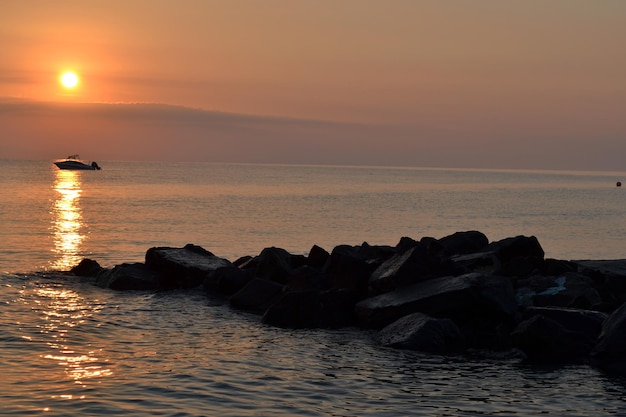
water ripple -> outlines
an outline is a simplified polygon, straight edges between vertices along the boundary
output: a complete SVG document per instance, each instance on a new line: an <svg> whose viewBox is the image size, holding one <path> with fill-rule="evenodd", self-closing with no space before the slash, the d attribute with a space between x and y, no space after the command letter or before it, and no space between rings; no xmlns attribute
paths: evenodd
<svg viewBox="0 0 626 417"><path fill-rule="evenodd" d="M5 276L0 294L0 340L3 360L0 364L3 412L24 415L117 415L188 416L209 415L232 416L409 416L545 415L550 416L619 415L626 396L626 380L609 377L589 367L577 366L550 369L527 367L514 360L484 360L467 357L443 357L376 347L371 333L352 329L291 331L263 326L256 317L233 311L221 300L209 299L199 292L147 293L117 293L57 277L43 276Z"/></svg>

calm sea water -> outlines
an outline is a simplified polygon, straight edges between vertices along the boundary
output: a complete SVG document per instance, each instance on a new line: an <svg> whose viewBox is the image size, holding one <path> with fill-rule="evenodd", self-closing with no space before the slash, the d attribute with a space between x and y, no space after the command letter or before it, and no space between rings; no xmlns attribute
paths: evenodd
<svg viewBox="0 0 626 417"><path fill-rule="evenodd" d="M280 246L294 253L306 253L314 243L330 250L338 244L395 244L402 237L442 236L461 230L481 230L492 240L520 234L537 236L549 257L568 259L626 258L626 189L615 186L626 174L479 171L412 169L99 162L104 170L96 172L60 172L50 162L0 161L0 400L0 414L43 415L291 416L522 415L620 415L626 398L626 379L611 377L585 365L551 369L527 367L513 359L449 358L381 348L373 343L371 333L352 329L333 331L291 331L262 326L256 317L232 311L224 300L209 298L200 292L116 293L55 274L88 256L106 266L128 261L141 261L148 247L198 244L227 259L257 254L266 246Z"/></svg>

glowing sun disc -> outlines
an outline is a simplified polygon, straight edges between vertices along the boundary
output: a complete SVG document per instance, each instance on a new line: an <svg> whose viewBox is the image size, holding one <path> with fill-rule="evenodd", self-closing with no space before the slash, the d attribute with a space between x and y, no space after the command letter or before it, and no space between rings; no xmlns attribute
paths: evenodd
<svg viewBox="0 0 626 417"><path fill-rule="evenodd" d="M70 89L75 87L78 85L79 79L77 75L73 72L65 72L65 73L61 75L60 80L62 85L66 88Z"/></svg>

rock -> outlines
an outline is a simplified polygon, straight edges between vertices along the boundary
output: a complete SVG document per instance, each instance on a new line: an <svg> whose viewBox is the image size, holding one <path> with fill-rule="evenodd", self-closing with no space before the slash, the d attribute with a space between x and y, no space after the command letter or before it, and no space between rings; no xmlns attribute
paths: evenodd
<svg viewBox="0 0 626 417"><path fill-rule="evenodd" d="M398 254L406 251L416 246L423 244L419 241L417 241L412 238L408 237L404 236L406 237L401 237L400 241L398 243L395 247L395 250ZM432 238L428 238L434 240L432 241L436 241L436 239Z"/></svg>
<svg viewBox="0 0 626 417"><path fill-rule="evenodd" d="M529 362L540 363L560 363L584 361L593 347L593 342L586 335L568 330L556 321L548 318L543 315L539 314L520 323L511 335L514 345L524 352Z"/></svg>
<svg viewBox="0 0 626 417"><path fill-rule="evenodd" d="M220 267L208 273L203 283L203 287L206 292L216 292L231 295L243 288L252 278L251 274L233 265Z"/></svg>
<svg viewBox="0 0 626 417"><path fill-rule="evenodd" d="M353 290L335 289L323 292L312 290L284 292L266 311L262 318L263 323L280 327L293 328L335 328L348 326L354 324L353 310L356 299Z"/></svg>
<svg viewBox="0 0 626 417"><path fill-rule="evenodd" d="M351 289L361 296L367 295L367 289L369 277L373 269L359 252L359 248L346 245L341 245L334 248L326 265L324 271L329 277L332 288L338 289L342 288L347 289Z"/></svg>
<svg viewBox="0 0 626 417"><path fill-rule="evenodd" d="M578 309L547 307L531 307L524 310L523 315L525 322L522 322L512 334L513 341L527 356L529 361L542 362L553 362L558 363L587 361L589 353L595 344L603 325L607 318L607 314L601 312Z"/></svg>
<svg viewBox="0 0 626 417"><path fill-rule="evenodd" d="M309 290L318 291L325 290L330 288L330 282L328 276L319 269L305 265L294 270L291 275L287 278L286 291L305 291Z"/></svg>
<svg viewBox="0 0 626 417"><path fill-rule="evenodd" d="M243 265L248 264L253 258L252 256L248 255L240 257L231 263L235 266L242 269Z"/></svg>
<svg viewBox="0 0 626 417"><path fill-rule="evenodd" d="M600 273L604 275L612 275L617 277L621 277L626 279L626 259L622 259L620 260L586 260L574 261L575 264L578 265L580 270L584 270L593 271Z"/></svg>
<svg viewBox="0 0 626 417"><path fill-rule="evenodd" d="M379 265L397 253L395 247L380 245L370 245L366 242L363 242L358 248L358 253L366 262L371 265Z"/></svg>
<svg viewBox="0 0 626 417"><path fill-rule="evenodd" d="M86 259L81 260L79 264L73 267L70 272L77 276L84 277L94 277L103 269L96 260Z"/></svg>
<svg viewBox="0 0 626 417"><path fill-rule="evenodd" d="M544 261L542 270L541 271L541 275L550 276L557 276L562 275L568 272L578 272L578 265L575 263L570 261L560 260L548 258Z"/></svg>
<svg viewBox="0 0 626 417"><path fill-rule="evenodd" d="M96 285L105 288L116 290L157 290L162 288L162 278L159 273L146 267L144 263L125 263L117 265L112 269L103 269L96 275Z"/></svg>
<svg viewBox="0 0 626 417"><path fill-rule="evenodd" d="M309 252L307 260L307 265L321 269L322 269L328 260L330 255L326 250L316 245L314 245Z"/></svg>
<svg viewBox="0 0 626 417"><path fill-rule="evenodd" d="M524 236L517 236L515 237L505 238L505 239L491 243L487 246L486 251L493 251L503 264L517 257L536 257L542 259L544 258L544 252L536 237L532 236L528 237Z"/></svg>
<svg viewBox="0 0 626 417"><path fill-rule="evenodd" d="M378 341L383 345L389 347L414 350L439 354L445 354L461 351L464 347L464 338L462 332L452 320L448 319L436 319L422 313L414 313L403 317L382 329L378 335Z"/></svg>
<svg viewBox="0 0 626 417"><path fill-rule="evenodd" d="M601 333L591 355L595 365L605 370L613 373L626 374L626 302L611 314L608 319L604 322Z"/></svg>
<svg viewBox="0 0 626 417"><path fill-rule="evenodd" d="M578 266L579 273L589 277L594 281L599 288L599 291L606 305L605 310L610 312L616 309L626 301L626 260L599 260L595 261L574 261Z"/></svg>
<svg viewBox="0 0 626 417"><path fill-rule="evenodd" d="M455 255L460 255L474 253L482 251L489 243L488 238L482 233L478 231L466 231L464 232L457 232L451 235L442 238L438 240L439 244L443 247L445 252L448 256Z"/></svg>
<svg viewBox="0 0 626 417"><path fill-rule="evenodd" d="M275 281L259 278L254 278L241 289L231 296L230 301L230 305L236 308L256 313L261 314L280 297L283 290L283 286Z"/></svg>
<svg viewBox="0 0 626 417"><path fill-rule="evenodd" d="M589 278L576 273L570 272L558 277L552 277L534 276L527 279L518 280L518 288L516 295L519 304L522 305L544 307L550 306L555 307L568 307L584 309L591 309L602 302L600 295L593 286L593 281Z"/></svg>
<svg viewBox="0 0 626 417"><path fill-rule="evenodd" d="M146 265L148 268L159 272L162 277L162 283L165 288L192 288L200 286L209 275L213 271L219 268L227 267L233 265L227 260L216 256L199 246L189 244L182 248L158 247L150 248L146 253Z"/></svg>
<svg viewBox="0 0 626 417"><path fill-rule="evenodd" d="M600 334L603 324L609 316L605 313L581 309L550 307L529 307L524 310L522 314L523 319L526 320L538 315L541 315L558 323L567 330L582 334L590 341L595 341Z"/></svg>
<svg viewBox="0 0 626 417"><path fill-rule="evenodd" d="M535 256L520 256L509 259L507 262L498 261L500 267L493 272L496 274L511 277L526 277L535 274L539 274L544 268L544 261L542 258Z"/></svg>
<svg viewBox="0 0 626 417"><path fill-rule="evenodd" d="M260 254L244 264L240 266L243 270L251 269L254 277L261 278L281 284L285 284L289 275L293 273L293 267L291 263L292 255L284 249L275 247L270 247L262 250Z"/></svg>
<svg viewBox="0 0 626 417"><path fill-rule="evenodd" d="M353 326L357 323L354 315L354 306L359 299L357 294L354 290L348 289L330 289L332 290L323 291L321 295L321 300L322 306L321 311L323 327L328 328L336 328Z"/></svg>
<svg viewBox="0 0 626 417"><path fill-rule="evenodd" d="M512 284L508 280L497 277L491 277L476 273L472 273L460 276L435 278L360 301L355 307L355 312L357 319L362 326L372 328L381 328L405 315L416 312L420 312L437 317L447 317L452 318L461 317L467 320L471 318L478 318L491 320L514 316L517 310Z"/></svg>
<svg viewBox="0 0 626 417"><path fill-rule="evenodd" d="M274 326L292 328L315 328L322 327L320 315L321 307L320 296L319 291L307 290L305 291L293 291L284 293L273 303L268 308L263 315L262 322Z"/></svg>
<svg viewBox="0 0 626 417"><path fill-rule="evenodd" d="M487 275L493 275L499 268L499 264L493 252L479 252L463 255L457 255L450 258L450 260L458 271L462 272L456 275L465 274L473 272L478 272Z"/></svg>
<svg viewBox="0 0 626 417"><path fill-rule="evenodd" d="M441 261L439 257L430 252L423 245L417 245L402 253L396 255L387 260L372 273L369 279L369 295L375 295L394 290L394 289L428 279L440 275L444 275Z"/></svg>

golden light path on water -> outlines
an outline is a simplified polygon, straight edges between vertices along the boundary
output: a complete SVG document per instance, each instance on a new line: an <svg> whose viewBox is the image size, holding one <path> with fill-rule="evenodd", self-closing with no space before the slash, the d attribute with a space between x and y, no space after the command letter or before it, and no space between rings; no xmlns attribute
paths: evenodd
<svg viewBox="0 0 626 417"><path fill-rule="evenodd" d="M81 259L79 252L82 243L85 238L82 228L84 228L80 203L80 197L82 192L81 173L78 171L66 170L57 170L54 188L56 192L56 198L52 210L52 219L53 223L52 227L54 236L54 247L53 251L57 255L56 259L51 265L54 270L68 270L79 263Z"/></svg>
<svg viewBox="0 0 626 417"><path fill-rule="evenodd" d="M87 300L77 292L60 285L37 288L35 298L36 308L41 314L40 332L45 335L49 348L48 352L39 356L46 361L53 361L63 368L65 375L76 384L83 385L88 381L114 375L106 359L102 358L102 351L80 343L81 326L99 311L99 303ZM53 187L55 195L51 211L51 217L55 259L50 265L53 270L66 271L79 263L81 246L86 236L80 201L82 191L81 171L59 170L55 172L55 181ZM68 400L79 399L72 394L62 393L52 395L52 399ZM43 411L49 411L48 407Z"/></svg>
<svg viewBox="0 0 626 417"><path fill-rule="evenodd" d="M42 358L55 361L58 365L63 366L66 375L77 383L82 384L84 380L112 375L112 371L106 366L106 361L99 357L102 352L92 349L77 342L81 338L77 335L81 332L80 326L100 310L99 303L89 302L75 291L59 286L57 287L38 288L36 302L39 306L43 323L39 326L41 333L47 336L47 343L51 349L51 353L43 354Z"/></svg>

